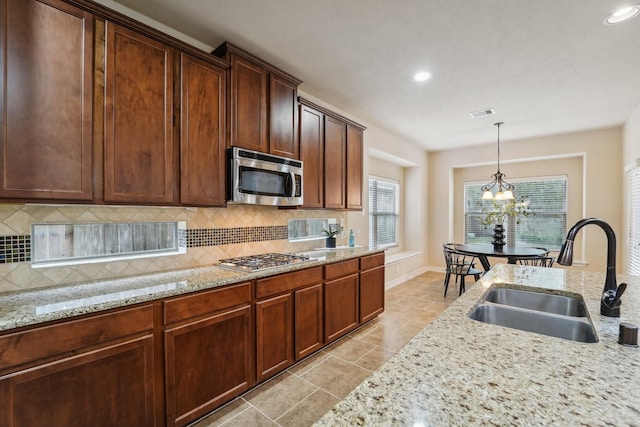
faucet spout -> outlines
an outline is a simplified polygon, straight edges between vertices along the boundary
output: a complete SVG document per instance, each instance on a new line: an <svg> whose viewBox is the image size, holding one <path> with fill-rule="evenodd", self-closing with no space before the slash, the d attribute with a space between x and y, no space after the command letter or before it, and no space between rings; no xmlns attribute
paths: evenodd
<svg viewBox="0 0 640 427"><path fill-rule="evenodd" d="M611 317L619 317L621 301L620 298L627 284L621 285L619 291L616 281L616 240L615 233L611 226L603 220L598 218L586 218L578 221L569 231L558 256L557 263L563 265L571 265L573 258L573 243L577 234L580 229L589 224L593 224L597 225L605 232L607 239L607 266L602 298L601 299L601 314Z"/></svg>

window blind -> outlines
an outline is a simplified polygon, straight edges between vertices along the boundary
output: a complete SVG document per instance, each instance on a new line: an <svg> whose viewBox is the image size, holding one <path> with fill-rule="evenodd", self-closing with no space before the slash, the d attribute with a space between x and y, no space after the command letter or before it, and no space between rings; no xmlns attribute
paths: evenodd
<svg viewBox="0 0 640 427"><path fill-rule="evenodd" d="M522 197L529 206L530 215L517 218L518 224L514 224L514 219L508 217L505 226L509 233L515 231L515 245L536 246L559 250L566 232L567 204L567 176L559 177L544 177L513 181L515 188L514 193L518 201ZM485 229L479 220L484 216L483 207L486 211L491 210L492 201L482 200L482 193L481 188L485 183L464 183L465 209L465 242L470 243L490 243L493 231L491 225Z"/></svg>
<svg viewBox="0 0 640 427"><path fill-rule="evenodd" d="M398 182L374 177L370 177L368 186L369 192L369 247L376 248L393 245L398 243L397 234L399 211L399 186Z"/></svg>
<svg viewBox="0 0 640 427"><path fill-rule="evenodd" d="M629 251L629 274L636 275L640 275L640 167L636 167L627 172L628 186L628 215Z"/></svg>

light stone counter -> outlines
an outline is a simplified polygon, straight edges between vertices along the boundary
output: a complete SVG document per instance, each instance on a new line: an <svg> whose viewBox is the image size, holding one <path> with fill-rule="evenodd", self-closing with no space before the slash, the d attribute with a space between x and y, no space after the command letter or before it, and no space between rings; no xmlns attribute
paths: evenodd
<svg viewBox="0 0 640 427"><path fill-rule="evenodd" d="M235 271L215 266L204 267L118 279L44 288L28 291L22 291L0 294L0 332L15 328L126 306L213 288L311 267L340 261L372 254L381 251L365 248L352 248L344 250L314 251L311 255L317 260L249 273Z"/></svg>
<svg viewBox="0 0 640 427"><path fill-rule="evenodd" d="M625 347L617 343L619 323L624 322L640 325L640 276L618 276L618 283L625 281L629 285L622 299L621 318L610 318L599 315L599 303L604 281L604 274L568 270L498 264L394 356L317 422L315 426L474 426L479 425L514 426L640 426L640 348ZM470 319L466 316L492 283L509 283L554 289L583 295L599 338L598 343L581 343L488 324Z"/></svg>

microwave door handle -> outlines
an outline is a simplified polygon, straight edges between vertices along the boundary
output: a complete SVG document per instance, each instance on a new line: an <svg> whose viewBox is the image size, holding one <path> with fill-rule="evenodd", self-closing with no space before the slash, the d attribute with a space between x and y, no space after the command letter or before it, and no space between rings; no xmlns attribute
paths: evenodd
<svg viewBox="0 0 640 427"><path fill-rule="evenodd" d="M288 170L291 182L291 191L290 198L294 198L295 194L295 189L296 191L295 184L295 177L294 173L290 170Z"/></svg>

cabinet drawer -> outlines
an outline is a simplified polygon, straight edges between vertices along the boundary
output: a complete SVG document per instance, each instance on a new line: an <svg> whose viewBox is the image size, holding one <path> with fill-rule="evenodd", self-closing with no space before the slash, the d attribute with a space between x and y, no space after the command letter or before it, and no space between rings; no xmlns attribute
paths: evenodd
<svg viewBox="0 0 640 427"><path fill-rule="evenodd" d="M322 281L322 268L321 266L283 274L263 279L256 280L256 298L260 299L268 296L293 290L302 287L318 283Z"/></svg>
<svg viewBox="0 0 640 427"><path fill-rule="evenodd" d="M167 324L228 308L245 303L249 303L251 299L251 286L250 281L240 284L199 293L176 298L164 302L164 324Z"/></svg>
<svg viewBox="0 0 640 427"><path fill-rule="evenodd" d="M76 320L68 320L61 323L31 329L6 335L0 337L0 365L2 369L25 364L49 357L74 351L91 346L144 331L153 330L153 309L152 304L140 307L132 308Z"/></svg>
<svg viewBox="0 0 640 427"><path fill-rule="evenodd" d="M359 259L355 258L350 260L339 262L332 264L325 265L325 280L330 280L351 274L359 272Z"/></svg>
<svg viewBox="0 0 640 427"><path fill-rule="evenodd" d="M360 270L366 270L374 268L380 266L384 265L385 259L385 253L381 252L376 254L365 256L360 259Z"/></svg>

